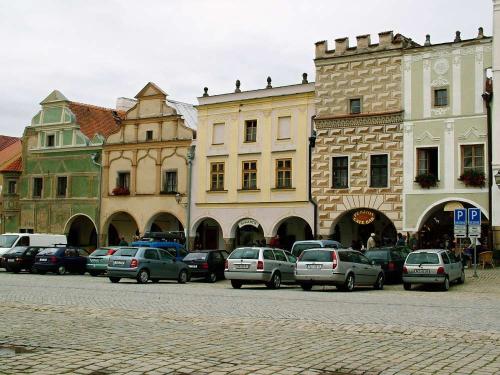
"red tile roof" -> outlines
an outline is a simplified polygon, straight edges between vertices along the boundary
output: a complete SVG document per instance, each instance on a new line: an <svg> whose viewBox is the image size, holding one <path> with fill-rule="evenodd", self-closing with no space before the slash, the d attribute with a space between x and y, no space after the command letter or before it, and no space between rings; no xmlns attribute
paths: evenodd
<svg viewBox="0 0 500 375"><path fill-rule="evenodd" d="M9 146L20 140L20 138L7 136L0 135L0 150L3 150Z"/></svg>
<svg viewBox="0 0 500 375"><path fill-rule="evenodd" d="M22 172L22 158L20 157L6 167L0 172Z"/></svg>
<svg viewBox="0 0 500 375"><path fill-rule="evenodd" d="M76 117L78 126L80 124L80 129L90 140L98 133L105 137L117 131L119 128L121 120L125 117L125 112L115 110L76 102L69 102L69 107Z"/></svg>

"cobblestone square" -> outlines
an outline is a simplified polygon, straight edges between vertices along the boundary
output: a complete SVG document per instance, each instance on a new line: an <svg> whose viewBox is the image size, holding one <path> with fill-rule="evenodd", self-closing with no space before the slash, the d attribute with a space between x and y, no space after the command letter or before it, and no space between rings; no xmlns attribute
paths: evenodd
<svg viewBox="0 0 500 375"><path fill-rule="evenodd" d="M294 286L286 286L279 290L245 286L240 290L233 290L227 281L210 284L194 281L182 286L174 282L140 285L132 281L112 285L106 277L40 275L0 273L0 310L3 322L0 337L0 373L7 374L338 374L500 374L500 270L479 270L479 279L473 279L469 269L466 284L454 286L447 293L418 288L407 293L400 285L389 285L382 291L360 289L350 293L342 293L333 288L315 288L311 293Z"/></svg>

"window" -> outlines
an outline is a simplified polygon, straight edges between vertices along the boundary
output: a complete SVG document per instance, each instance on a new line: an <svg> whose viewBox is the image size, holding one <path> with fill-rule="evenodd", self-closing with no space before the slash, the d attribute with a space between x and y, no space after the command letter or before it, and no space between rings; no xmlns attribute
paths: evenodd
<svg viewBox="0 0 500 375"><path fill-rule="evenodd" d="M212 144L217 145L224 144L224 128L225 124L223 123L216 123L218 124L213 124L212 143Z"/></svg>
<svg viewBox="0 0 500 375"><path fill-rule="evenodd" d="M245 142L256 142L257 126L257 120L249 120L245 121Z"/></svg>
<svg viewBox="0 0 500 375"><path fill-rule="evenodd" d="M215 163L211 163L211 179L210 190L215 191L220 191L224 190L224 163L222 162L217 162Z"/></svg>
<svg viewBox="0 0 500 375"><path fill-rule="evenodd" d="M446 106L448 105L448 93L446 88L442 88L440 89L435 89L434 92L434 105L435 107Z"/></svg>
<svg viewBox="0 0 500 375"><path fill-rule="evenodd" d="M118 172L117 187L128 189L130 188L130 172Z"/></svg>
<svg viewBox="0 0 500 375"><path fill-rule="evenodd" d="M484 172L484 145L461 145L462 155L462 172Z"/></svg>
<svg viewBox="0 0 500 375"><path fill-rule="evenodd" d="M332 157L332 187L339 189L348 188L348 156L344 156L340 157Z"/></svg>
<svg viewBox="0 0 500 375"><path fill-rule="evenodd" d="M16 245L17 246L29 246L30 244L30 237L26 236L24 236L20 238Z"/></svg>
<svg viewBox="0 0 500 375"><path fill-rule="evenodd" d="M165 250L161 249L159 251L161 260L167 261L171 261L174 257Z"/></svg>
<svg viewBox="0 0 500 375"><path fill-rule="evenodd" d="M246 190L252 190L257 189L257 162L255 161L249 161L247 162L243 162L243 184L242 188Z"/></svg>
<svg viewBox="0 0 500 375"><path fill-rule="evenodd" d="M278 120L277 139L279 140L283 140L290 139L291 137L291 117L287 116L289 117L279 117Z"/></svg>
<svg viewBox="0 0 500 375"><path fill-rule="evenodd" d="M153 140L153 130L147 130L146 133L146 141L150 141Z"/></svg>
<svg viewBox="0 0 500 375"><path fill-rule="evenodd" d="M54 147L55 145L55 135L53 134L49 135L47 135L46 142L46 147Z"/></svg>
<svg viewBox="0 0 500 375"><path fill-rule="evenodd" d="M263 253L263 259L266 260L275 260L275 258L274 254L272 250L264 250Z"/></svg>
<svg viewBox="0 0 500 375"><path fill-rule="evenodd" d="M361 99L359 98L354 98L356 99L351 99L349 100L350 110L350 114L357 114L361 113Z"/></svg>
<svg viewBox="0 0 500 375"><path fill-rule="evenodd" d="M147 259L155 260L159 260L159 256L157 250L155 249L146 249L144 253L144 258Z"/></svg>
<svg viewBox="0 0 500 375"><path fill-rule="evenodd" d="M39 177L35 177L33 180L33 197L36 198L40 198L42 197L43 187L43 178Z"/></svg>
<svg viewBox="0 0 500 375"><path fill-rule="evenodd" d="M9 181L8 182L8 194L16 194L16 185L17 185L16 181L11 180Z"/></svg>
<svg viewBox="0 0 500 375"><path fill-rule="evenodd" d="M57 177L57 196L60 197L65 197L67 193L67 177L65 176L61 177Z"/></svg>
<svg viewBox="0 0 500 375"><path fill-rule="evenodd" d="M176 193L177 191L177 171L166 171L165 173L164 188L164 192L169 193Z"/></svg>
<svg viewBox="0 0 500 375"><path fill-rule="evenodd" d="M276 161L276 188L283 189L292 188L292 159L281 159Z"/></svg>
<svg viewBox="0 0 500 375"><path fill-rule="evenodd" d="M287 262L287 260L286 256L284 252L279 250L274 250L274 254L276 258L276 260L280 261Z"/></svg>
<svg viewBox="0 0 500 375"><path fill-rule="evenodd" d="M434 147L430 148L417 148L417 175L428 174L438 177L438 147Z"/></svg>
<svg viewBox="0 0 500 375"><path fill-rule="evenodd" d="M388 186L388 155L371 155L370 160L371 160L370 165L370 187L381 188Z"/></svg>

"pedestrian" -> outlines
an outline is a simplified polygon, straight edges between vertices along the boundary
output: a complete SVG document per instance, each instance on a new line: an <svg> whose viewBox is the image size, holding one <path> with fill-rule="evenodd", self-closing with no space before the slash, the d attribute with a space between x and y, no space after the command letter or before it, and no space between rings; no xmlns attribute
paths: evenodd
<svg viewBox="0 0 500 375"><path fill-rule="evenodd" d="M123 236L122 236L119 243L119 246L128 246L128 243Z"/></svg>
<svg viewBox="0 0 500 375"><path fill-rule="evenodd" d="M375 234L376 233L371 233L371 234L367 242L367 244L366 249L368 250L372 248L376 247Z"/></svg>
<svg viewBox="0 0 500 375"><path fill-rule="evenodd" d="M271 239L270 243L270 247L275 248L281 248L280 238L278 234L276 236Z"/></svg>
<svg viewBox="0 0 500 375"><path fill-rule="evenodd" d="M410 238L409 242L409 246L411 250L412 251L413 251L417 250L418 246L418 241L416 237L415 233L413 233Z"/></svg>
<svg viewBox="0 0 500 375"><path fill-rule="evenodd" d="M401 232L398 232L397 234L398 240L397 238L396 246L404 246L406 244L406 240L404 236Z"/></svg>

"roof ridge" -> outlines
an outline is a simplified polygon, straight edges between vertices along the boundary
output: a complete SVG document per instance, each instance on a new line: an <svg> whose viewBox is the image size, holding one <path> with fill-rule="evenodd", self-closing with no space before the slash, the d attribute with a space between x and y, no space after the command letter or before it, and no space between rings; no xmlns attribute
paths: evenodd
<svg viewBox="0 0 500 375"><path fill-rule="evenodd" d="M122 112L124 111L119 111L116 109L99 106L96 105L79 102L74 101L70 101L69 103L83 106L93 108L95 109L109 111Z"/></svg>

